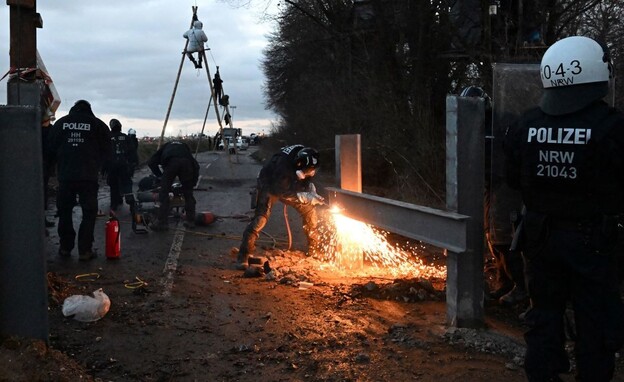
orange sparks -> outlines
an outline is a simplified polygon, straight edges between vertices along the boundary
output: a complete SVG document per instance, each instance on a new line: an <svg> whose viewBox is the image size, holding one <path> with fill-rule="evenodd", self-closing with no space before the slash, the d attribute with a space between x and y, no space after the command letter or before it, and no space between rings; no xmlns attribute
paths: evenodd
<svg viewBox="0 0 624 382"><path fill-rule="evenodd" d="M444 266L427 264L418 256L425 254L425 247L421 244L417 246L392 244L388 240L389 234L370 225L344 216L340 208L333 206L323 224L319 226L322 245L319 252L323 254L323 259L340 270L369 274L373 273L378 274L391 275L395 277L427 277L446 278L446 270Z"/></svg>

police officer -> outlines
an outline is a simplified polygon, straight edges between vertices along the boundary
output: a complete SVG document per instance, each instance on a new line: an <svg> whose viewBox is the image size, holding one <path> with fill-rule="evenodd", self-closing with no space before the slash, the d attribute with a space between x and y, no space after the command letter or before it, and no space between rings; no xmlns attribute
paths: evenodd
<svg viewBox="0 0 624 382"><path fill-rule="evenodd" d="M138 148L139 144L138 140L136 136L136 132L133 128L129 129L127 134L129 139L129 160L130 162L131 178L134 174L135 169L138 165L139 160L138 153Z"/></svg>
<svg viewBox="0 0 624 382"><path fill-rule="evenodd" d="M278 200L285 204L293 207L302 217L304 232L307 236L309 248L315 248L318 241L315 231L317 224L317 218L314 206L323 203L323 198L316 193L316 189L311 179L315 174L318 167L319 154L315 149L301 145L293 145L281 148L263 167L257 179L258 187L257 205L255 209L254 217L247 226L244 232L238 254L236 268L242 270L247 268L249 255L255 251L255 244L260 232L266 224L270 216L273 204Z"/></svg>
<svg viewBox="0 0 624 382"><path fill-rule="evenodd" d="M59 186L57 196L57 208L59 217L58 230L60 241L59 256L68 257L74 247L76 234L72 222L72 211L77 201L77 197L82 210L82 218L78 234L78 242L79 260L85 261L94 258L96 254L92 247L94 236L94 230L98 206L97 194L98 190L98 174L104 163L110 156L111 148L110 133L107 125L93 114L90 103L84 100L78 100L70 110L68 115L57 120L51 132L47 152L58 165L58 178Z"/></svg>
<svg viewBox="0 0 624 382"><path fill-rule="evenodd" d="M526 112L515 126L508 130L505 143L507 162L507 180L510 186L520 189L525 206L523 248L527 285L532 305L525 315L527 324L525 368L529 381L558 381L558 374L569 370L570 365L564 346L566 341L563 318L567 303L571 302L574 311L576 330L575 355L577 367L577 381L609 381L614 374L614 354L622 346L624 317L617 279L616 257L613 249L617 239L617 215L624 211L624 116L601 100L607 95L611 73L608 51L595 41L587 37L573 36L558 41L545 52L540 67L544 92L538 108Z"/></svg>
<svg viewBox="0 0 624 382"><path fill-rule="evenodd" d="M193 189L199 178L199 164L193 156L188 145L181 141L171 141L162 146L148 161L148 165L152 172L155 176L161 178L160 184L159 199L160 204L157 221L149 226L155 231L163 231L168 230L168 220L170 200L169 199L169 193L176 176L180 181L185 203L185 210L186 218L183 224L188 228L194 227L196 201L193 194ZM162 167L163 171L159 168Z"/></svg>
<svg viewBox="0 0 624 382"><path fill-rule="evenodd" d="M105 165L105 172L107 172L107 183L110 188L110 207L114 212L123 202L124 197L127 204L132 207L134 200L132 192L132 172L131 168L132 154L132 144L127 134L121 133L122 125L118 119L111 119L109 123L111 131L111 139L112 153L110 161Z"/></svg>

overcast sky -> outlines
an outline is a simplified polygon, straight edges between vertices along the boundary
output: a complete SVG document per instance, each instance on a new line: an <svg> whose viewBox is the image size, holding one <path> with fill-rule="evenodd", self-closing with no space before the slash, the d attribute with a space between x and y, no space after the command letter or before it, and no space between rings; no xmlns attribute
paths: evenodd
<svg viewBox="0 0 624 382"><path fill-rule="evenodd" d="M56 114L57 118L64 116L77 99L86 99L91 103L94 113L107 123L112 117L122 121L124 133L129 127L137 130L139 136L159 136L162 130L186 40L181 36L190 26L193 4L198 6L198 17L203 23L210 50L206 52L212 77L219 65L225 93L229 95L235 127L241 127L245 135L255 132L268 132L276 116L266 110L263 92L264 78L260 64L273 24L262 19L267 1L258 0L253 2L254 7L234 7L222 0L107 0L56 0L52 1L38 1L37 8L43 19L43 28L37 30L38 50L54 82L62 102ZM209 99L210 91L205 69L198 72L186 58L180 79L165 135L192 134L201 130ZM0 78L9 68L9 8L4 1L0 8L0 41L1 57L0 66ZM211 105L205 129L206 134L214 135L218 128L214 109ZM6 104L6 77L0 84L0 104ZM268 10L269 14L275 14L275 2Z"/></svg>

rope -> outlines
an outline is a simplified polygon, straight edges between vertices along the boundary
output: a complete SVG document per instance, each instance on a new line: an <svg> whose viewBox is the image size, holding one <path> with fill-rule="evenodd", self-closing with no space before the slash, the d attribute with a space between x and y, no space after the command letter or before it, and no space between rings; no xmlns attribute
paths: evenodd
<svg viewBox="0 0 624 382"><path fill-rule="evenodd" d="M100 274L98 273L86 273L84 274L79 274L75 276L75 280L78 281L86 282L89 281L95 281L100 278Z"/></svg>
<svg viewBox="0 0 624 382"><path fill-rule="evenodd" d="M124 286L129 289L135 289L143 287L148 285L148 283L146 281L142 280L137 276L134 278L138 281L134 282L130 282L124 283Z"/></svg>

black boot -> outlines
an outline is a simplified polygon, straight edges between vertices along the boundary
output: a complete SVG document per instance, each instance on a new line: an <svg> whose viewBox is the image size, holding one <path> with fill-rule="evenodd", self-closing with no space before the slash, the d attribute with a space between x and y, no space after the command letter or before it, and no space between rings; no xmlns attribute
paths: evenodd
<svg viewBox="0 0 624 382"><path fill-rule="evenodd" d="M245 270L248 268L249 264L248 265L249 254L244 251L239 251L239 252L237 256L237 261L236 266L235 266L237 270Z"/></svg>

